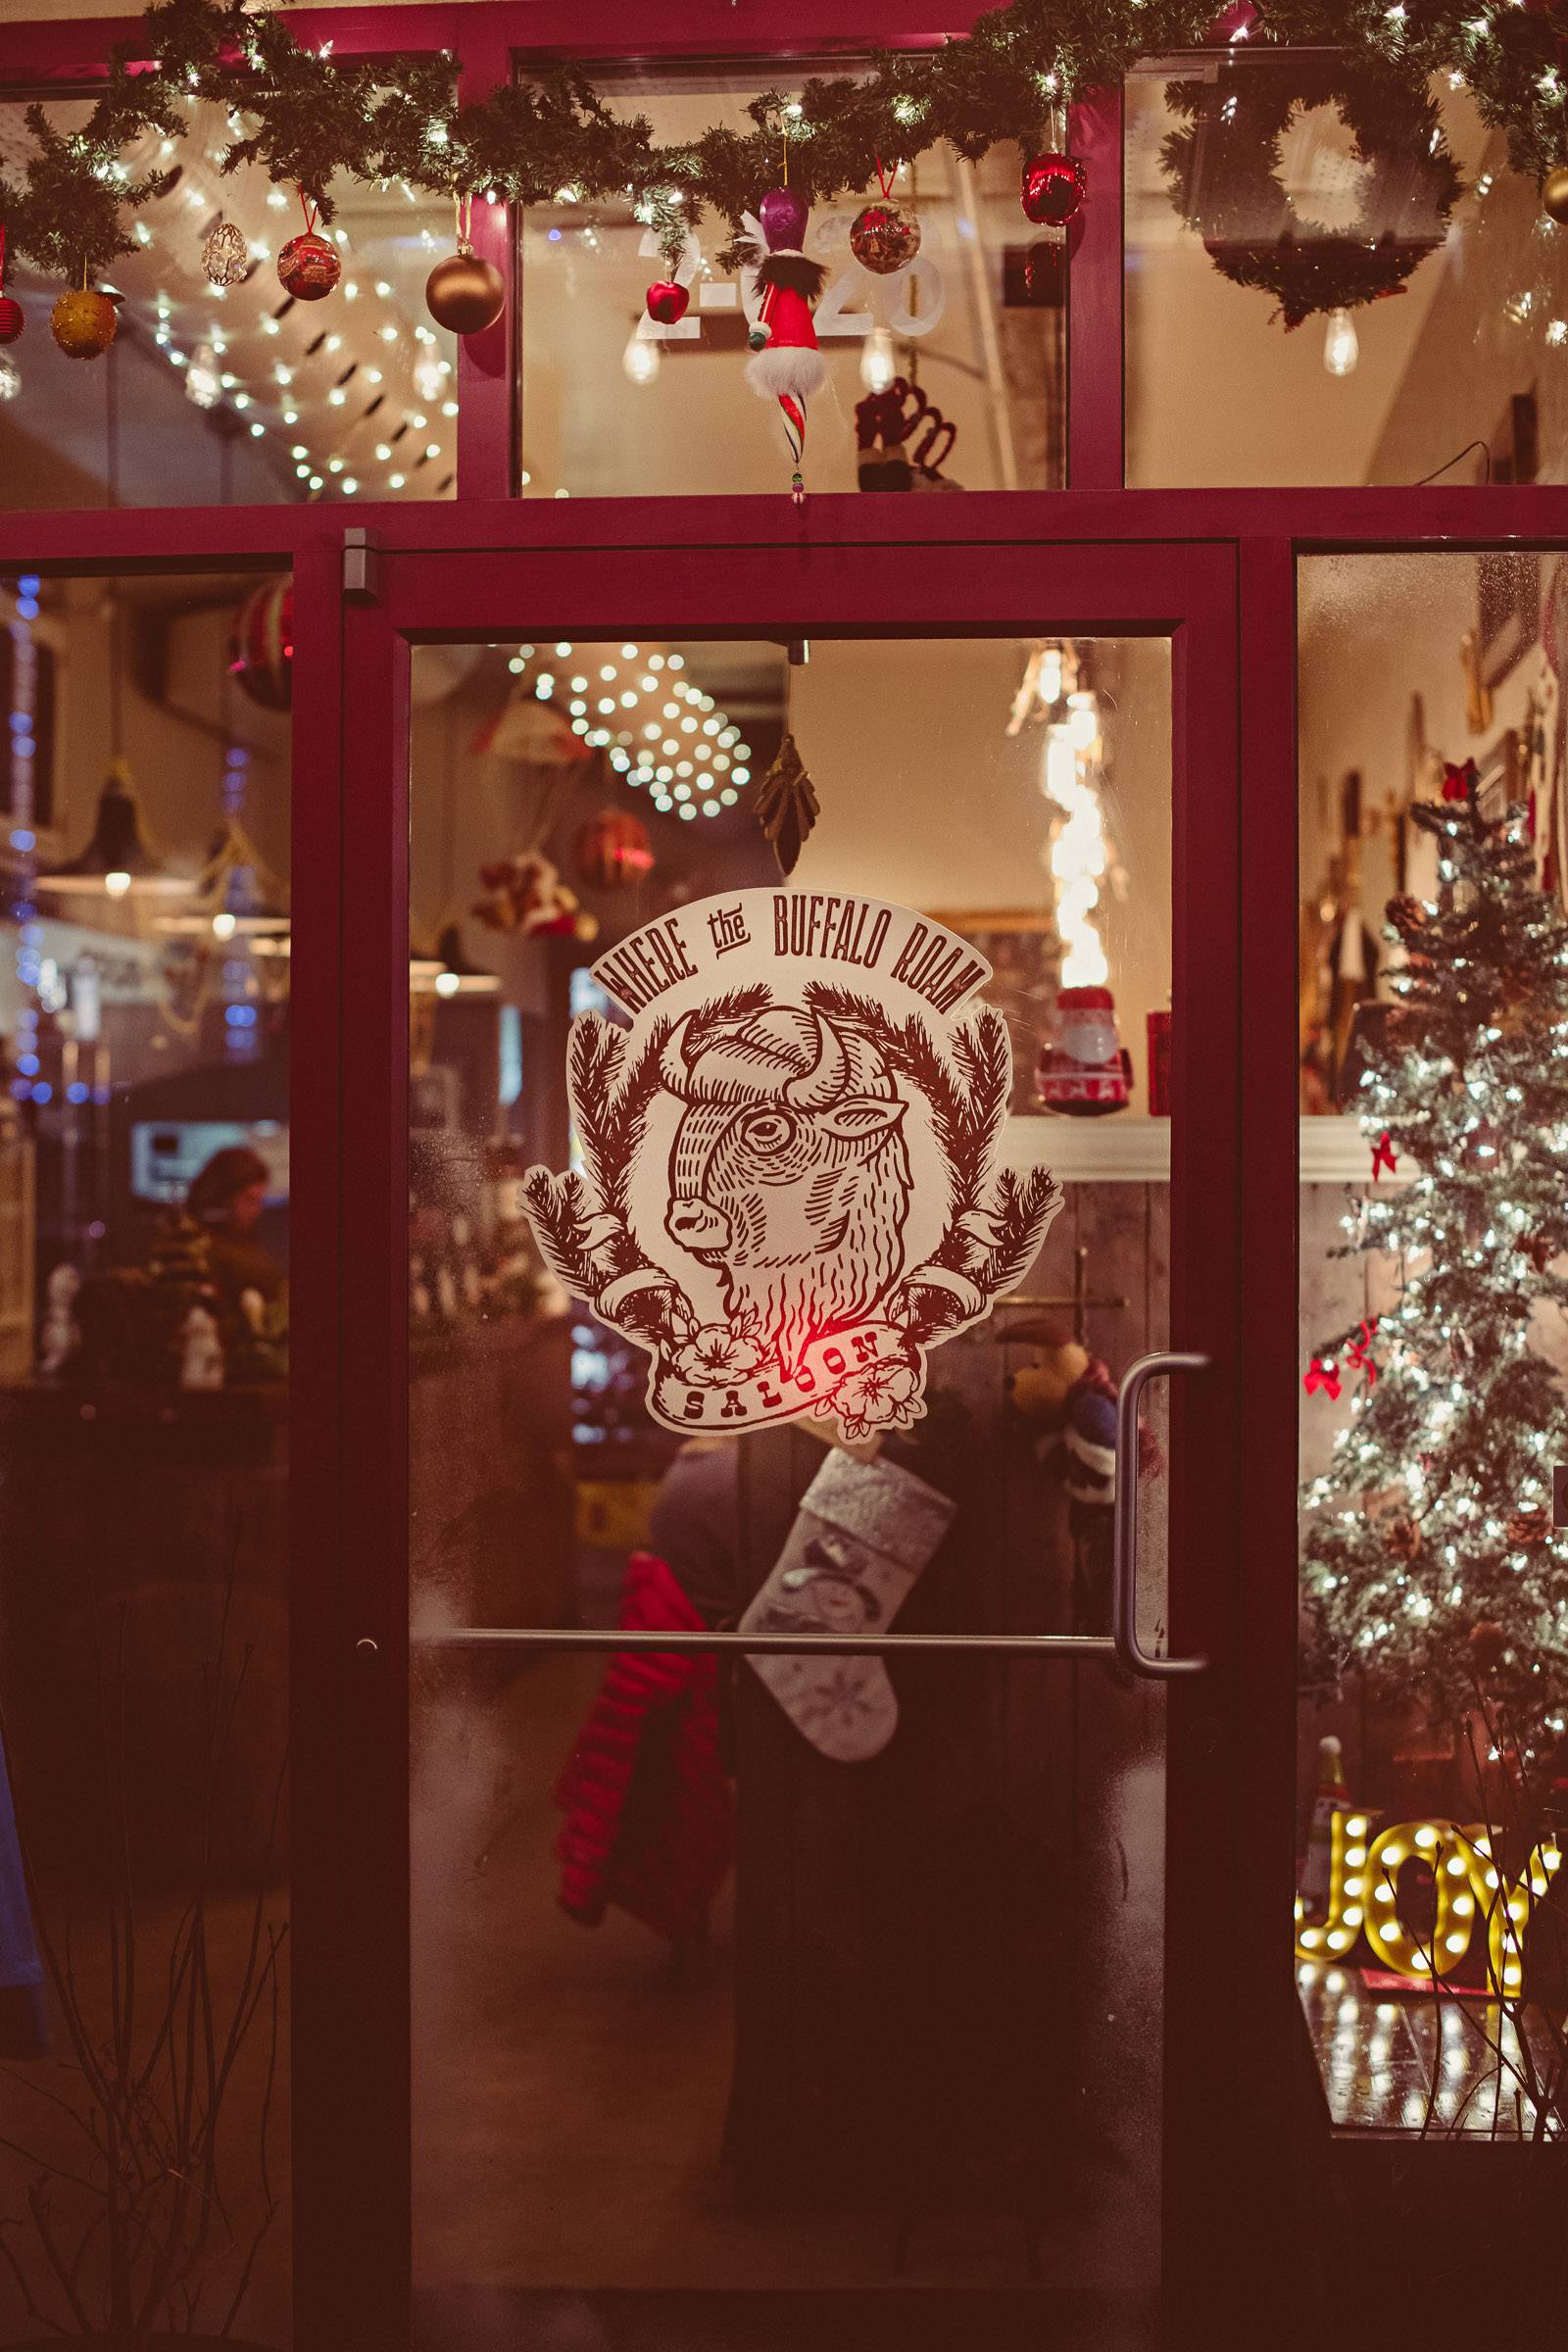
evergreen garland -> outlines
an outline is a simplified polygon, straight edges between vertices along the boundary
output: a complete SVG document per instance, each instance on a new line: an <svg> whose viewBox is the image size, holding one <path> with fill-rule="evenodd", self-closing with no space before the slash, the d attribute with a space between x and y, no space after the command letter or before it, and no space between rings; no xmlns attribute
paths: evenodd
<svg viewBox="0 0 1568 2352"><path fill-rule="evenodd" d="M1349 1668L1383 1698L1424 1697L1436 1718L1453 1723L1481 1699L1527 1755L1552 1751L1568 1713L1568 1536L1552 1527L1552 1466L1568 1449L1568 1402L1545 1353L1563 1335L1568 1284L1555 1268L1568 1249L1568 923L1557 901L1539 890L1520 807L1493 826L1479 812L1472 769L1449 773L1464 799L1412 811L1439 847L1439 902L1391 901L1388 935L1408 950L1392 1021L1369 1042L1359 1119L1369 1143L1383 1136L1420 1171L1406 1187L1377 1188L1346 1221L1354 1238L1337 1256L1373 1252L1396 1269L1396 1298L1370 1341L1375 1378L1357 1374L1351 1422L1336 1436L1329 1472L1305 1488L1302 1558L1308 1670L1329 1681ZM1341 1358L1358 1340L1350 1331L1321 1344L1319 1361Z"/></svg>
<svg viewBox="0 0 1568 2352"><path fill-rule="evenodd" d="M673 262L688 228L710 207L738 237L743 216L777 178L787 129L791 179L814 202L870 185L876 169L907 162L944 139L972 161L1004 139L1036 148L1051 110L1099 87L1117 85L1138 61L1200 46L1212 33L1214 0L1014 0L937 48L877 56L860 77L810 78L796 92L768 91L750 105L751 133L712 128L693 141L660 147L646 118L614 115L580 70L567 66L466 107L456 100L457 61L446 54L340 62L298 41L277 10L249 14L244 0L152 0L136 37L116 49L109 84L80 132L53 134L40 111L28 110L35 148L20 186L0 179L0 210L13 247L53 274L102 271L129 245L121 215L165 183L122 177L121 148L150 127L177 136L182 103L197 97L223 104L238 125L220 168L260 163L275 181L296 183L329 220L328 182L340 172L369 182L397 176L426 194L496 194L519 206L549 201L564 186L587 198L626 194ZM1427 77L1439 71L1463 76L1489 125L1506 129L1513 168L1538 178L1568 152L1568 0L1266 0L1250 28L1251 46L1330 44L1341 55L1344 89L1370 73L1401 123L1427 106Z"/></svg>

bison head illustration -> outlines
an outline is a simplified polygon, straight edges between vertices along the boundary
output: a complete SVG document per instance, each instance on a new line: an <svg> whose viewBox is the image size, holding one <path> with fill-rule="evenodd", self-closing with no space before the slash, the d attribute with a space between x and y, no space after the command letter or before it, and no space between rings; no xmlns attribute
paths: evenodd
<svg viewBox="0 0 1568 2352"><path fill-rule="evenodd" d="M726 1311L733 1321L755 1320L787 1372L809 1341L849 1324L874 1307L900 1272L911 1179L903 1126L906 1107L876 1046L849 1022L836 1023L806 1007L781 1004L750 1017L704 1023L700 1013L682 1018L663 1049L662 1080L684 1104L671 1148L666 1231L679 1246L721 1275Z"/></svg>

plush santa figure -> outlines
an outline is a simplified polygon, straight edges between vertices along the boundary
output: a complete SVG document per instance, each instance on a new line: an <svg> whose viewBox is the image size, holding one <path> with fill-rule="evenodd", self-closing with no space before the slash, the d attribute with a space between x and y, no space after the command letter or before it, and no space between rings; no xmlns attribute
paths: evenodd
<svg viewBox="0 0 1568 2352"><path fill-rule="evenodd" d="M824 266L808 259L803 249L809 205L797 191L785 187L767 191L758 209L764 246L757 265L756 283L760 299L760 315L748 339L755 356L747 363L747 378L760 398L778 400L795 464L791 494L796 505L804 503L803 461L808 397L819 389L825 377L825 365L818 347L811 314L827 273Z"/></svg>

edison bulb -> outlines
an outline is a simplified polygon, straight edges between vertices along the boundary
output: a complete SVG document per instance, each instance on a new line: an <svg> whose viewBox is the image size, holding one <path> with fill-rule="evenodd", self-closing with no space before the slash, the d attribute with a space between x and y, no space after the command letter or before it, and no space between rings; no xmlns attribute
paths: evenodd
<svg viewBox="0 0 1568 2352"><path fill-rule="evenodd" d="M1348 376L1355 368L1359 358L1359 344L1355 326L1348 311L1342 307L1330 314L1324 347L1324 366L1328 372L1339 377Z"/></svg>
<svg viewBox="0 0 1568 2352"><path fill-rule="evenodd" d="M622 361L623 373L633 385L646 386L655 380L660 370L662 356L657 341L641 339L635 328L625 348Z"/></svg>
<svg viewBox="0 0 1568 2352"><path fill-rule="evenodd" d="M897 356L892 335L886 324L876 324L864 338L859 368L860 380L867 390L879 395L890 387L897 373Z"/></svg>

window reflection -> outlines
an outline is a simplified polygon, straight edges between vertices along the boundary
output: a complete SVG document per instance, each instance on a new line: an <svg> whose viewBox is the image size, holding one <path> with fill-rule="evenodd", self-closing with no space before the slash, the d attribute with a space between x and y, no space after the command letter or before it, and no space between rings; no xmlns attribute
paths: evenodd
<svg viewBox="0 0 1568 2352"><path fill-rule="evenodd" d="M132 217L133 245L103 281L123 297L116 340L101 360L67 360L50 339L49 314L60 288L18 259L7 273L11 292L22 302L30 331L5 354L11 397L0 399L0 499L14 507L183 504L451 497L456 483L456 339L433 322L423 299L426 274L451 244L447 206L397 181L368 186L345 175L331 187L336 217L323 227L344 265L336 290L319 303L287 295L275 268L279 248L307 224L298 197L255 168L221 175L218 159L232 135L221 109L204 101L188 107L188 130L175 142L150 131L124 152L131 177L178 163L173 184ZM0 157L19 170L29 148L19 106L0 107ZM203 256L217 231L233 231L235 282L211 283ZM85 103L52 102L49 116L65 130L86 116Z"/></svg>
<svg viewBox="0 0 1568 2352"><path fill-rule="evenodd" d="M829 378L810 406L805 472L808 489L890 491L1051 487L1063 479L1063 388L1066 249L1060 232L1031 228L1018 209L1019 150L1004 144L973 166L943 145L889 175L892 195L921 225L919 254L890 275L864 270L850 252L850 224L877 187L813 207L805 249L829 270L814 320ZM580 202L570 190L522 216L522 491L531 497L779 491L791 472L775 411L756 401L745 382L749 295L745 278L718 266L730 232L716 217L697 223L674 273L688 300L682 317L664 323L647 316L647 288L667 274L653 233L623 205ZM673 67L596 71L596 85L620 111L647 114L660 140L677 140L718 122L749 133L746 105L764 85L755 74ZM792 59L794 77L813 70Z"/></svg>
<svg viewBox="0 0 1568 2352"><path fill-rule="evenodd" d="M12 2265L0 2286L0 2338L111 2327L130 2304L146 2328L220 2329L230 2307L247 2341L288 2342L287 1860L283 1804L288 1717L287 1593L289 781L287 584L220 575L106 581L0 579L0 682L8 705L0 867L0 2048L9 2062L1 2185Z"/></svg>

